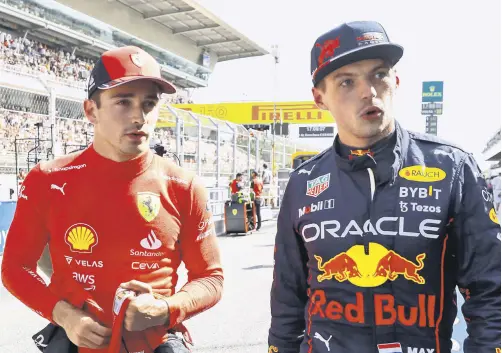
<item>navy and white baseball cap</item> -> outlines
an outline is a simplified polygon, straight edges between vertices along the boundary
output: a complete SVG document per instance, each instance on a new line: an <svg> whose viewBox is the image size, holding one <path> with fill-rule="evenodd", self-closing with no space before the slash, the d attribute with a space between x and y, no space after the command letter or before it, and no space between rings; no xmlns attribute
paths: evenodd
<svg viewBox="0 0 502 353"><path fill-rule="evenodd" d="M343 24L320 36L316 41L311 51L311 72L313 85L315 86L328 74L344 66L358 61L370 59L382 59L387 61L393 66L401 59L404 49L399 45L391 43L386 31L380 23L372 21L358 21Z"/></svg>

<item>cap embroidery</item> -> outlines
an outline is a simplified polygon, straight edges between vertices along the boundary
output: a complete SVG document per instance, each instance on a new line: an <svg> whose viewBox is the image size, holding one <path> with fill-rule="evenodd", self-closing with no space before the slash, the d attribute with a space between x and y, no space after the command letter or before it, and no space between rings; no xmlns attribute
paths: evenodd
<svg viewBox="0 0 502 353"><path fill-rule="evenodd" d="M134 53L136 54L131 54L130 57L133 64L141 68L142 67L144 63L142 59L141 58L140 53Z"/></svg>
<svg viewBox="0 0 502 353"><path fill-rule="evenodd" d="M340 36L339 36L335 39L326 40L322 45L318 43L317 42L315 46L321 48L320 54L318 58L318 66L321 66L324 62L326 58L334 56L335 50L340 47Z"/></svg>

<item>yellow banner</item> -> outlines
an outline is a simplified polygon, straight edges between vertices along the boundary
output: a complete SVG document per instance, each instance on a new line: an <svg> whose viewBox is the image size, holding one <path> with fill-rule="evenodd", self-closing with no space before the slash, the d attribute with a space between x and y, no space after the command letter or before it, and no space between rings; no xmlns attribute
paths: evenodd
<svg viewBox="0 0 502 353"><path fill-rule="evenodd" d="M173 107L190 111L195 113L212 117L232 122L238 124L269 124L273 123L274 117L274 102L247 102L245 103L230 103L208 104L172 104ZM299 102L276 102L277 124L282 119L283 123L298 124L308 124L335 123L334 119L328 111L321 110L311 101L303 101Z"/></svg>

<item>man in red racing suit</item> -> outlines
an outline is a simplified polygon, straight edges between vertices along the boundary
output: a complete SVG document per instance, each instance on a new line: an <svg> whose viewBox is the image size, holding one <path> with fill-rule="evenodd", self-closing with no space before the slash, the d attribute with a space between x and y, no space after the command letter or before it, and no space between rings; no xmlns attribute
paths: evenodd
<svg viewBox="0 0 502 353"><path fill-rule="evenodd" d="M84 103L85 114L94 126L94 143L83 151L39 164L30 171L21 188L17 208L7 238L2 265L2 280L7 289L35 312L65 330L68 337L82 352L106 351L110 341L115 293L119 287L136 292L122 318L124 325L122 352L145 351L163 352L160 348L171 338L171 331L189 318L215 305L221 297L223 276L211 213L207 208L206 190L194 177L173 163L153 154L148 147L158 116L161 93L175 93L174 87L160 76L160 67L151 56L138 47L124 47L104 53L93 70L89 84L89 98ZM47 243L49 247L54 271L49 286L36 274L37 262ZM188 281L176 294L177 270L182 260L188 271Z"/></svg>

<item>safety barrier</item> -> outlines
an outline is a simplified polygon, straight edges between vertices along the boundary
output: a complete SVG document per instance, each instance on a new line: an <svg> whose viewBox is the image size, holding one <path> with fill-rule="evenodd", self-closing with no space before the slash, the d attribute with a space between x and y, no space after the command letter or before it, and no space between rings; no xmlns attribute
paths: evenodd
<svg viewBox="0 0 502 353"><path fill-rule="evenodd" d="M0 255L2 255L4 250L7 233L13 218L16 205L16 202L12 201L5 202L0 202Z"/></svg>

